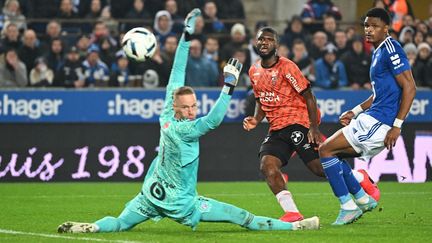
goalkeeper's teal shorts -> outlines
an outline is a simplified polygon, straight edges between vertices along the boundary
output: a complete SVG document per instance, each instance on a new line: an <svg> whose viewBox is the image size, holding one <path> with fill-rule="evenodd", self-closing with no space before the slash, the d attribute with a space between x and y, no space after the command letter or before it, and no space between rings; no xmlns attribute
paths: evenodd
<svg viewBox="0 0 432 243"><path fill-rule="evenodd" d="M201 214L205 212L209 212L211 208L211 201L204 197L198 196L192 201L194 201L193 205L184 205L184 210L171 210L164 208L158 206L154 204L149 200L141 193L134 198L125 205L125 209L130 211L135 212L145 217L153 220L158 221L166 217L184 225L192 227L194 230L196 226L200 222Z"/></svg>

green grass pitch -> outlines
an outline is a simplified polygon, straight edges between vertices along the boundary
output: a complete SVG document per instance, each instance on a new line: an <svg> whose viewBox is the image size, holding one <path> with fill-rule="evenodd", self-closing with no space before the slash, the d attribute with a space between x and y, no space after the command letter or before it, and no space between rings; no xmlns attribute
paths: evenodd
<svg viewBox="0 0 432 243"><path fill-rule="evenodd" d="M129 232L90 234L57 234L56 229L59 224L67 220L75 221L92 222L106 215L117 216L123 208L124 204L134 196L141 188L141 183L0 183L0 242L250 242L422 242L430 242L432 234L432 183L416 184L400 184L393 182L380 183L382 195L378 209L366 214L358 221L350 225L338 227L330 226L338 214L338 203L332 194L329 185L324 182L290 182L289 187L302 213L308 217L315 215L320 216L322 228L318 231L264 232L248 231L238 226L225 223L200 223L195 231L165 218L157 223L150 221L140 224ZM258 215L278 217L282 214L280 207L264 182L223 182L219 183L199 183L198 188L199 194L242 207Z"/></svg>

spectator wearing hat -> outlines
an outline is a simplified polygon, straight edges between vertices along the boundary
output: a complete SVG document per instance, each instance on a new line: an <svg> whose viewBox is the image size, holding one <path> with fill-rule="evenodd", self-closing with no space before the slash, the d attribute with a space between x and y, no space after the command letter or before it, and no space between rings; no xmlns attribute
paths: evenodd
<svg viewBox="0 0 432 243"><path fill-rule="evenodd" d="M66 54L66 59L64 63L56 73L54 81L54 86L60 87L73 88L79 88L84 87L85 83L85 78L82 63L80 59L79 51L76 46L71 46L68 50Z"/></svg>
<svg viewBox="0 0 432 243"><path fill-rule="evenodd" d="M83 67L85 78L85 86L97 86L104 87L108 86L109 76L109 68L105 63L100 60L99 55L100 49L97 45L93 44L88 48L87 54L87 58L83 63Z"/></svg>
<svg viewBox="0 0 432 243"><path fill-rule="evenodd" d="M110 78L110 82L109 86L118 87L120 87L131 86L132 82L130 82L130 71L128 67L129 61L126 55L122 49L115 54L116 59L115 63L112 64L111 69Z"/></svg>
<svg viewBox="0 0 432 243"><path fill-rule="evenodd" d="M349 86L353 89L359 89L363 88L367 89L371 89L370 79L369 76L369 72L371 61L371 56L364 51L363 38L359 36L354 36L351 43L351 48L339 58L344 64L347 73L348 81Z"/></svg>
<svg viewBox="0 0 432 243"><path fill-rule="evenodd" d="M432 71L428 71L432 68L431 47L427 43L423 42L418 45L417 50L418 54L416 59L413 65L412 66L412 70L415 82L418 87L427 87L432 88Z"/></svg>
<svg viewBox="0 0 432 243"><path fill-rule="evenodd" d="M169 12L165 10L161 10L156 13L156 15L154 19L154 26L153 24L154 33L156 37L159 41L161 48L163 48L166 38L170 35L175 35L175 34L172 30L173 22L171 18L171 16Z"/></svg>
<svg viewBox="0 0 432 243"><path fill-rule="evenodd" d="M416 45L412 43L407 43L403 48L411 66L413 66L417 58L418 51Z"/></svg>
<svg viewBox="0 0 432 243"><path fill-rule="evenodd" d="M335 89L347 86L348 82L346 71L344 65L341 61L337 59L336 52L337 54L337 48L332 44L327 44L324 50L324 57L319 59L315 63L315 67L316 79L312 86L327 89Z"/></svg>
<svg viewBox="0 0 432 243"><path fill-rule="evenodd" d="M30 71L29 80L29 85L35 87L47 87L52 86L54 78L54 74L53 70L49 68L46 59L42 57L40 57L35 60L35 64L33 69Z"/></svg>
<svg viewBox="0 0 432 243"><path fill-rule="evenodd" d="M27 86L28 82L27 73L26 67L24 63L20 61L16 51L13 49L8 49L5 53L2 58L3 60L0 61L0 87L23 87Z"/></svg>
<svg viewBox="0 0 432 243"><path fill-rule="evenodd" d="M232 26L230 33L231 40L226 43L222 48L220 54L220 60L225 61L223 60L227 60L232 57L233 53L237 50L243 48L247 48L248 43L246 33L246 29L244 25L240 23L237 23ZM248 57L247 62L249 63L245 63L242 65L250 65L250 54L248 54Z"/></svg>
<svg viewBox="0 0 432 243"><path fill-rule="evenodd" d="M404 26L399 35L399 41L401 44L403 46L408 43L410 43L414 42L414 37L415 31L413 27L409 26Z"/></svg>

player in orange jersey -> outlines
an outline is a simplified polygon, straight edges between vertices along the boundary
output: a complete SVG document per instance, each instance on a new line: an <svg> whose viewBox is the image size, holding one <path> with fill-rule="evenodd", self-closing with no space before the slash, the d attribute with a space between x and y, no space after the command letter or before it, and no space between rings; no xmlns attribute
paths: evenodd
<svg viewBox="0 0 432 243"><path fill-rule="evenodd" d="M269 132L262 144L259 152L260 162L260 168L266 179L267 183L285 212L280 220L292 222L304 219L295 204L291 194L287 189L280 169L287 164L291 156L295 151L314 174L321 177L325 176L319 157L317 148L322 141L322 136L318 128L320 121L320 114L309 82L303 75L295 63L286 58L278 56L276 52L279 42L278 33L272 27L264 27L258 31L257 36L256 47L261 58L250 68L249 73L256 101L256 107L254 116L249 116L244 119L243 124L244 129L248 131L255 128L265 117L270 125ZM359 181L369 182L368 176L360 173L355 173L360 176Z"/></svg>

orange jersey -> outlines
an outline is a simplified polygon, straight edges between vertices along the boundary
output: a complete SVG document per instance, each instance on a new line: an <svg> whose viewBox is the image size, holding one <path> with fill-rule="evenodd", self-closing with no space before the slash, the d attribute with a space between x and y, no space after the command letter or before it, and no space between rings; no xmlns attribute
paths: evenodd
<svg viewBox="0 0 432 243"><path fill-rule="evenodd" d="M296 64L287 58L279 57L278 62L273 66L269 68L263 68L261 65L261 60L259 60L249 69L249 73L255 97L261 105L262 110L264 111L267 119L270 124L270 131L278 130L293 124L299 124L309 128L310 124L309 119L306 102L302 95L305 90L309 88L310 84L308 80L303 75ZM318 119L320 119L319 109L317 107L318 115Z"/></svg>

